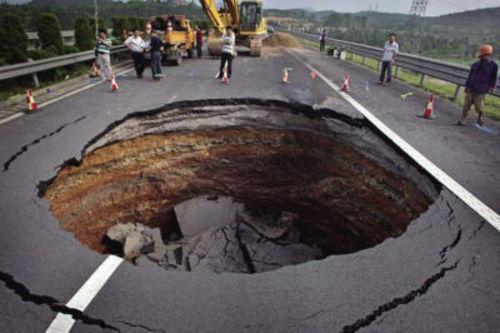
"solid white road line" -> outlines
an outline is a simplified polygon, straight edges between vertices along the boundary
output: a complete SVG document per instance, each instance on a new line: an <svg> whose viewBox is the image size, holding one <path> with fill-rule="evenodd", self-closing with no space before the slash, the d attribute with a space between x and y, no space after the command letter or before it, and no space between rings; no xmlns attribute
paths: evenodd
<svg viewBox="0 0 500 333"><path fill-rule="evenodd" d="M61 100L91 88L106 82L105 80L102 80L85 86L67 93L46 102L42 103L38 105L38 109L41 109L47 106L57 102ZM0 124L3 124L8 122L12 120L25 115L25 113L19 112L18 113L0 120ZM135 68L131 68L127 69L115 75L119 76L127 73L133 70Z"/></svg>
<svg viewBox="0 0 500 333"><path fill-rule="evenodd" d="M104 261L76 293L66 305L71 308L83 311L85 310L92 300L98 293L121 263L124 262L122 258L114 256L108 256ZM63 314L59 313L46 331L48 333L54 333L69 332L74 324L75 322L71 315Z"/></svg>
<svg viewBox="0 0 500 333"><path fill-rule="evenodd" d="M496 229L500 232L500 216L493 210L477 198L433 163L387 126L362 105L349 95L341 91L339 87L331 81L324 75L311 65L292 52L287 50L288 53L312 71L314 70L322 80L356 109L369 121L375 126L387 137L437 180L459 198L479 215Z"/></svg>

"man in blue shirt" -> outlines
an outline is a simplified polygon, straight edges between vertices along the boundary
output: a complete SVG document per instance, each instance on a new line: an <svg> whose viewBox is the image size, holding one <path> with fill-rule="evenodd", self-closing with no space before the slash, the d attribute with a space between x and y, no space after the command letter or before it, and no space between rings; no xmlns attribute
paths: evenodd
<svg viewBox="0 0 500 333"><path fill-rule="evenodd" d="M465 126L466 122L465 121L473 104L479 115L477 121L478 125L483 126L483 110L486 94L493 92L496 86L498 74L498 65L491 58L493 51L493 47L490 45L483 45L480 49L478 54L479 60L472 65L465 87L465 97L462 118L458 121L458 125Z"/></svg>
<svg viewBox="0 0 500 333"><path fill-rule="evenodd" d="M161 67L161 60L162 56L163 42L160 37L160 33L156 31L152 34L150 43L151 63L151 67L152 75L153 79L157 80L163 78Z"/></svg>

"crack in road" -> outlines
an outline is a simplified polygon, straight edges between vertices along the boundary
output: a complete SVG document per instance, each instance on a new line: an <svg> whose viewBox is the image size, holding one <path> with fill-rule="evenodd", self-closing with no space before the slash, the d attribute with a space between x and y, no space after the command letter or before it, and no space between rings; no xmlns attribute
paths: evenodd
<svg viewBox="0 0 500 333"><path fill-rule="evenodd" d="M38 144L45 139L51 137L60 132L65 128L68 126L73 125L81 121L86 118L86 116L82 116L74 121L67 123L66 123L62 125L54 131L51 132L47 134L45 134L37 138L28 144L27 144L23 146L5 162L3 168L3 172L8 171L10 167L11 164L20 156L27 152L30 147Z"/></svg>
<svg viewBox="0 0 500 333"><path fill-rule="evenodd" d="M467 278L466 283L470 283L472 280L476 278L476 276L475 272L480 256L480 254L478 253L471 257L471 261L468 267L469 275L468 280Z"/></svg>
<svg viewBox="0 0 500 333"><path fill-rule="evenodd" d="M458 260L453 265L443 268L437 273L426 280L418 289L414 289L404 296L395 298L389 302L381 305L375 310L367 316L356 321L352 324L344 326L341 331L343 333L353 333L364 327L371 325L374 321L385 313L393 310L401 305L406 305L413 301L417 298L425 294L436 282L445 277L446 273L454 270L457 268L460 261Z"/></svg>
<svg viewBox="0 0 500 333"><path fill-rule="evenodd" d="M477 235L482 229L486 224L487 222L485 220L481 220L479 227L475 229L470 237L469 236L469 241L476 237Z"/></svg>
<svg viewBox="0 0 500 333"><path fill-rule="evenodd" d="M12 291L17 295L25 302L32 303L38 305L47 305L53 312L71 315L72 318L79 321L84 324L94 326L98 326L103 329L108 329L120 332L119 329L111 325L107 324L104 320L93 318L85 314L80 310L68 307L51 296L33 294L26 286L15 280L13 276L7 273L0 271L0 279L8 289Z"/></svg>
<svg viewBox="0 0 500 333"><path fill-rule="evenodd" d="M116 321L132 328L140 328L145 330L149 332L163 332L165 333L167 331L164 329L159 329L151 328L147 326L144 325L131 323L123 320L118 320Z"/></svg>
<svg viewBox="0 0 500 333"><path fill-rule="evenodd" d="M462 237L462 230L460 225L456 236L454 240L448 245L444 247L443 248L440 252L440 256L441 260L437 266L444 264L447 260L447 258L446 256L448 252L457 246L460 241Z"/></svg>

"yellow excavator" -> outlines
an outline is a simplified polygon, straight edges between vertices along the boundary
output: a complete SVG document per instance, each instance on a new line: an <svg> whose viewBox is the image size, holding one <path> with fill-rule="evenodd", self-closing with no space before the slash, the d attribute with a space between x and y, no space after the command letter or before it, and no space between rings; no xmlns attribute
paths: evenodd
<svg viewBox="0 0 500 333"><path fill-rule="evenodd" d="M261 0L244 0L239 5L237 0L223 0L222 5L219 9L215 0L200 0L202 7L212 24L208 38L208 50L210 55L215 56L220 56L222 47L221 38L226 27L231 27L235 33L237 46L242 46L248 48L250 55L259 57L261 55L262 41L267 36L267 26L266 21L263 17Z"/></svg>

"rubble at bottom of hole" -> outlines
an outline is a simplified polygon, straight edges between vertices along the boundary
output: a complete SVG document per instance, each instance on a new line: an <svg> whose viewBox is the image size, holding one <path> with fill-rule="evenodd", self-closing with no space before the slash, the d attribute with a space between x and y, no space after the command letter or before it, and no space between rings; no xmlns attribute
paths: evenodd
<svg viewBox="0 0 500 333"><path fill-rule="evenodd" d="M272 223L267 219L256 219L246 215L239 215L236 220L224 226L211 227L191 237L175 241L164 242L159 229L152 229L140 224L117 224L109 229L106 236L122 246L124 258L140 266L157 265L167 270L178 271L227 273L258 273L270 271L289 265L296 265L321 258L322 254L319 248L309 246L300 242L300 233L293 223L296 215L284 211L280 218Z"/></svg>

